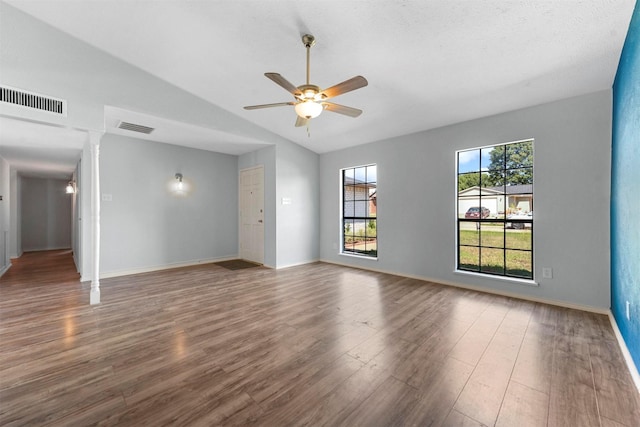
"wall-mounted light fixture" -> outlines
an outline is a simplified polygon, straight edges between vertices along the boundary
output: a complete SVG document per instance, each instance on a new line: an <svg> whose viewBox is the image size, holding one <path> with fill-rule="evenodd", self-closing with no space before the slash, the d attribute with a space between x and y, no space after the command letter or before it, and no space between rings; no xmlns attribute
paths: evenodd
<svg viewBox="0 0 640 427"><path fill-rule="evenodd" d="M68 185L66 187L66 193L68 194L72 194L76 192L75 187L75 182L73 181L69 181Z"/></svg>
<svg viewBox="0 0 640 427"><path fill-rule="evenodd" d="M178 182L176 186L176 188L178 191L182 191L183 189L183 175L180 173L176 173L175 175L175 179L179 181Z"/></svg>

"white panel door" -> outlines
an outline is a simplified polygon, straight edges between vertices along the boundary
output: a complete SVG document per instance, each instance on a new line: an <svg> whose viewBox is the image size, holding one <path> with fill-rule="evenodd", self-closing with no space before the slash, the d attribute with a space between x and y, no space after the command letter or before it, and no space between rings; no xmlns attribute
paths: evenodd
<svg viewBox="0 0 640 427"><path fill-rule="evenodd" d="M257 167L240 171L240 257L246 260L262 264L264 261L264 198L263 167Z"/></svg>

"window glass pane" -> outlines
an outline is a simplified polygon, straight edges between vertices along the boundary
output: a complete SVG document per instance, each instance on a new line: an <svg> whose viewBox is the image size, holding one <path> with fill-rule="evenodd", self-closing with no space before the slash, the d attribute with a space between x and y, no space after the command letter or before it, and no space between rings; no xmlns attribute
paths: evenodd
<svg viewBox="0 0 640 427"><path fill-rule="evenodd" d="M377 165L372 165L367 167L366 175L366 179L368 183L376 183L377 181Z"/></svg>
<svg viewBox="0 0 640 427"><path fill-rule="evenodd" d="M459 230L459 244L464 245L479 246L480 242L479 238L480 234L480 222L468 222L458 222Z"/></svg>
<svg viewBox="0 0 640 427"><path fill-rule="evenodd" d="M367 221L366 236L367 237L376 237L377 235L377 222L375 219L371 219Z"/></svg>
<svg viewBox="0 0 640 427"><path fill-rule="evenodd" d="M482 223L480 226L480 245L484 247L503 248L504 246L504 225L501 223Z"/></svg>
<svg viewBox="0 0 640 427"><path fill-rule="evenodd" d="M366 225L364 220L353 220L353 243L352 245L353 251L360 252L364 252L365 250L366 242L365 238L366 234Z"/></svg>
<svg viewBox="0 0 640 427"><path fill-rule="evenodd" d="M508 205L508 209L507 211L508 215L507 219L532 220L533 202L533 194L507 194Z"/></svg>
<svg viewBox="0 0 640 427"><path fill-rule="evenodd" d="M503 193L504 191L505 179L505 175L504 171L491 171L489 172L483 172L481 176L481 187L484 189L483 194L495 194L496 192Z"/></svg>
<svg viewBox="0 0 640 427"><path fill-rule="evenodd" d="M509 144L506 147L506 168L510 169L526 167L533 167L533 146L532 141L526 141L524 142Z"/></svg>
<svg viewBox="0 0 640 427"><path fill-rule="evenodd" d="M487 171L497 170L501 171L504 170L504 146L496 146L494 147L489 147L481 149L481 171Z"/></svg>
<svg viewBox="0 0 640 427"><path fill-rule="evenodd" d="M480 168L480 150L469 150L467 151L462 151L458 153L458 173L479 172Z"/></svg>
<svg viewBox="0 0 640 427"><path fill-rule="evenodd" d="M345 201L344 204L343 216L346 217L353 217L355 212L355 202L353 201Z"/></svg>
<svg viewBox="0 0 640 427"><path fill-rule="evenodd" d="M469 197L459 197L458 202L458 214L459 218L476 219L480 217L480 201L479 197L475 196ZM479 191L476 190L475 193L479 194Z"/></svg>
<svg viewBox="0 0 640 427"><path fill-rule="evenodd" d="M352 251L354 244L354 229L353 220L345 219L343 222L343 232L344 238L343 247L345 251Z"/></svg>
<svg viewBox="0 0 640 427"><path fill-rule="evenodd" d="M357 184L366 182L366 167L360 167L355 169L355 183Z"/></svg>
<svg viewBox="0 0 640 427"><path fill-rule="evenodd" d="M530 223L524 223L522 229L517 228L513 229L506 229L506 247L510 249L517 249L532 250L532 231Z"/></svg>
<svg viewBox="0 0 640 427"><path fill-rule="evenodd" d="M479 271L479 258L480 252L478 247L460 246L459 249L459 268L462 269L474 271Z"/></svg>
<svg viewBox="0 0 640 427"><path fill-rule="evenodd" d="M365 250L366 254L373 257L377 256L377 239L375 238L370 238L366 240Z"/></svg>
<svg viewBox="0 0 640 427"><path fill-rule="evenodd" d="M351 188L353 188L354 200L365 200L367 199L366 192L366 187L363 185L356 185Z"/></svg>
<svg viewBox="0 0 640 427"><path fill-rule="evenodd" d="M507 186L519 186L523 188L522 190L516 190L522 192L532 193L533 175L533 169L529 168L521 168L507 171Z"/></svg>
<svg viewBox="0 0 640 427"><path fill-rule="evenodd" d="M353 224L353 220L349 219L345 219L344 221L343 219L343 226L344 228L343 232L345 236L348 235L353 235L353 231L354 229Z"/></svg>
<svg viewBox="0 0 640 427"><path fill-rule="evenodd" d="M347 185L348 186L344 186L343 192L343 196L344 200L354 200L355 198L355 192L356 194L355 186Z"/></svg>
<svg viewBox="0 0 640 427"><path fill-rule="evenodd" d="M354 215L352 216L359 217L364 217L368 216L368 201L364 200L352 202L355 206L354 207Z"/></svg>
<svg viewBox="0 0 640 427"><path fill-rule="evenodd" d="M464 194L472 191L474 187L480 187L480 172L472 172L458 175L458 191L461 192L467 190L465 193L459 194L464 196Z"/></svg>
<svg viewBox="0 0 640 427"><path fill-rule="evenodd" d="M345 252L353 252L355 249L355 245L353 236L349 236L345 235L344 237L344 241L343 246Z"/></svg>
<svg viewBox="0 0 640 427"><path fill-rule="evenodd" d="M355 170L353 169L345 169L343 172L343 185L353 184L354 182L354 176Z"/></svg>
<svg viewBox="0 0 640 427"><path fill-rule="evenodd" d="M533 278L532 259L532 252L528 251L506 250L507 273L513 276L531 279Z"/></svg>
<svg viewBox="0 0 640 427"><path fill-rule="evenodd" d="M480 269L482 273L483 272L498 274L504 274L504 249L496 249L481 247L481 265Z"/></svg>

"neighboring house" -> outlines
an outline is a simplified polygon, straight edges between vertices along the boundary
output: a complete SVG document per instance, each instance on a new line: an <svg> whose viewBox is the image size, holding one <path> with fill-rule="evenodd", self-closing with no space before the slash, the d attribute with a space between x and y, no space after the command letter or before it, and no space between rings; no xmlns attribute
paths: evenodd
<svg viewBox="0 0 640 427"><path fill-rule="evenodd" d="M525 184L523 185L515 185L503 187L486 187L482 188L475 186L466 189L459 192L459 200L458 215L463 218L465 213L470 207L483 206L490 210L490 216L504 215L506 206L507 212L519 211L525 213L529 212L533 210L533 205L532 184Z"/></svg>

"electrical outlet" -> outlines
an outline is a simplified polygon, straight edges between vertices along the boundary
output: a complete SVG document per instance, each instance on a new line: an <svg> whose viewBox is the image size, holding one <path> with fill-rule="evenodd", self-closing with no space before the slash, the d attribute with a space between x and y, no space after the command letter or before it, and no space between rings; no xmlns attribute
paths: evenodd
<svg viewBox="0 0 640 427"><path fill-rule="evenodd" d="M630 302L628 301L626 301L626 316L627 320L630 320Z"/></svg>
<svg viewBox="0 0 640 427"><path fill-rule="evenodd" d="M544 279L552 279L553 277L553 275L552 268L546 267L544 268L542 268L542 275Z"/></svg>

